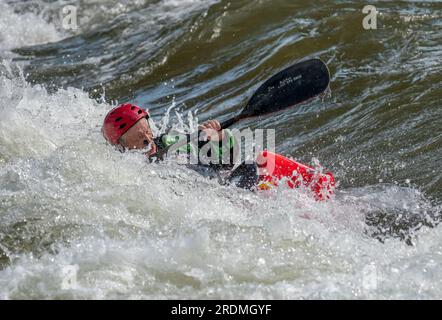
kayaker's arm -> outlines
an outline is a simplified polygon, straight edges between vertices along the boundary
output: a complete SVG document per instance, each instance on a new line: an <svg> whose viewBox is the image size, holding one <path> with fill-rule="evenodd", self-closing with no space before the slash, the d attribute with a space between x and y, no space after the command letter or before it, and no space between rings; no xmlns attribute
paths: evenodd
<svg viewBox="0 0 442 320"><path fill-rule="evenodd" d="M208 152L207 156L212 157L211 152L213 150L216 154L213 158L219 159L219 165L223 167L232 166L233 152L236 141L234 136L229 129L220 130L222 129L218 121L214 120L209 120L198 127L202 131L204 131L207 137L205 140L204 137L200 132L200 136L202 140L198 141L198 148L192 143L188 143L181 146L178 151L185 154L192 154L197 155L204 146L210 143L212 145ZM163 150L168 148L179 141L183 138L181 134L172 130L166 134L161 135L155 139L159 154L161 154ZM230 152L230 160L228 164L222 164L222 155Z"/></svg>
<svg viewBox="0 0 442 320"><path fill-rule="evenodd" d="M216 141L222 141L225 136L224 131L225 130L222 130L221 124L216 120L208 120L198 127L199 131L204 131L207 137L207 140Z"/></svg>

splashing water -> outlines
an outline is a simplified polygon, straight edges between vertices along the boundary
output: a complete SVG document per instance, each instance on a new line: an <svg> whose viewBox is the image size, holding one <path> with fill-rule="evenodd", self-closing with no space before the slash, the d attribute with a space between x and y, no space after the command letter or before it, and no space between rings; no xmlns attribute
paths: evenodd
<svg viewBox="0 0 442 320"><path fill-rule="evenodd" d="M152 2L138 1L115 7L115 12L101 11L98 3L86 7L83 28L70 35L59 28L54 17L57 11L39 1L44 11L31 12L12 4L0 4L0 13L34 22L33 32L22 31L23 39L13 38L14 30L1 28L0 107L0 299L43 298L111 299L164 298L284 299L305 298L440 298L442 294L442 236L437 223L442 209L439 201L437 169L439 137L436 102L432 85L422 91L424 78L416 66L427 65L427 79L433 80L441 66L432 63L438 55L435 34L420 38L420 56L412 44L402 44L401 28L385 41L384 60L405 59L416 87L392 91L394 84L384 79L366 80L374 75L355 62L366 59L358 48L362 43L348 41L336 47L324 29L338 28L346 40L361 36L351 33L354 18L329 15L317 20L308 3L287 4L284 11L261 2L253 7L245 2L167 1L160 1L152 16L164 41L154 40L134 26L123 30L128 42L120 40L121 23L143 21L137 11L151 9ZM256 193L218 184L172 161L149 164L140 152L121 153L106 144L100 133L103 117L113 106L104 101L132 99L150 109L157 135L171 125L188 133L196 126L195 112L199 107L198 118L224 116L232 104L241 104L261 80L294 58L287 54L301 41L302 55L323 54L332 67L334 97L259 122L260 126L277 127L278 150L306 163L317 158L324 167L335 172L339 183L333 201L317 202L303 188L295 191L284 187ZM84 68L83 61L70 61L72 69L64 69L59 53L77 53L73 42L99 60L94 68ZM378 61L371 67L395 80L401 70L390 70ZM148 59L138 51L128 53L138 38L153 57ZM70 287L63 287L67 270L76 270L76 283ZM98 85L105 87L109 99L95 100L93 90ZM120 61L112 61L99 46L110 41L115 45L106 47ZM249 16L248 40L237 24ZM293 22L292 7L311 18ZM405 139L397 126L408 131L406 143L396 146L391 139ZM115 26L115 34L96 36L95 31ZM432 137L427 134L427 117L436 119ZM410 19L407 24L433 23L431 19ZM418 176L408 160L416 165L426 161ZM47 42L58 54L45 53ZM253 22L265 14L265 26ZM116 4L111 1L102 4L106 9ZM124 75L133 89L127 92ZM13 23L1 18L2 27ZM394 109L383 109L389 100ZM418 109L417 104L426 104L425 110ZM210 38L210 48L202 40Z"/></svg>

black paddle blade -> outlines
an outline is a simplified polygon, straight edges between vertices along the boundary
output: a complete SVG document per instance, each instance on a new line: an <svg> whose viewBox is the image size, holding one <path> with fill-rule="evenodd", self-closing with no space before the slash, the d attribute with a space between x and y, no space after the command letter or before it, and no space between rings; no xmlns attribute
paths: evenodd
<svg viewBox="0 0 442 320"><path fill-rule="evenodd" d="M246 106L237 118L238 119L257 116L279 111L303 102L315 97L322 93L328 88L330 81L329 71L325 63L318 59L312 59L298 63L279 72L262 84L251 98Z"/></svg>

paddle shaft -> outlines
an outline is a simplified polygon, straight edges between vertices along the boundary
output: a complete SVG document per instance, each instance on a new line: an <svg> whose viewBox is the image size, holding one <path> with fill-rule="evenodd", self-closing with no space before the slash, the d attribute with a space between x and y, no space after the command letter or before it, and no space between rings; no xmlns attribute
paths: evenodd
<svg viewBox="0 0 442 320"><path fill-rule="evenodd" d="M238 116L236 116L234 117L224 121L220 124L222 129L225 129L229 127L242 119L242 117Z"/></svg>

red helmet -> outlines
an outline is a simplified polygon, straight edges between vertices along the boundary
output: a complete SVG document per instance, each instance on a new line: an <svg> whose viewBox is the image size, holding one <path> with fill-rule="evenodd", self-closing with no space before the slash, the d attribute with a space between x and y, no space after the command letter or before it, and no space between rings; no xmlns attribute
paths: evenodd
<svg viewBox="0 0 442 320"><path fill-rule="evenodd" d="M137 106L132 104L123 104L111 110L105 117L102 129L102 133L105 138L109 143L113 145L117 145L121 136L125 134L136 122L143 118L148 118L149 114L144 110Z"/></svg>

